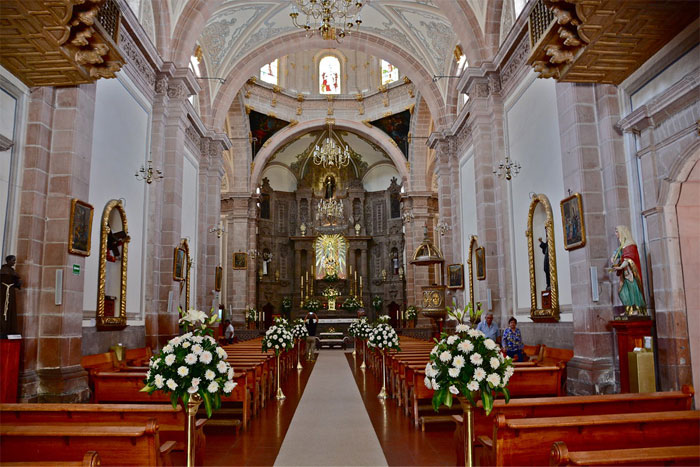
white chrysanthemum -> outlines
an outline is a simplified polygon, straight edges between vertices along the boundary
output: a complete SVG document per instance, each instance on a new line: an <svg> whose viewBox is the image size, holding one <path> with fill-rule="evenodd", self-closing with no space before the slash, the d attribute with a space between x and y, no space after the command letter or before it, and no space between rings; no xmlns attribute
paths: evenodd
<svg viewBox="0 0 700 467"><path fill-rule="evenodd" d="M167 366L172 366L176 359L176 357L174 354L170 354L165 357L165 362Z"/></svg>
<svg viewBox="0 0 700 467"><path fill-rule="evenodd" d="M182 343L182 347L186 349L190 347L191 345L192 344L188 341L186 341Z"/></svg>
<svg viewBox="0 0 700 467"><path fill-rule="evenodd" d="M217 347L216 350L217 355L222 359L226 359L228 357L227 353L223 348L219 347Z"/></svg>
<svg viewBox="0 0 700 467"><path fill-rule="evenodd" d="M194 353L190 353L185 356L185 363L187 363L189 365L194 365L196 362L197 364L197 357Z"/></svg>
<svg viewBox="0 0 700 467"><path fill-rule="evenodd" d="M202 346L199 344L195 344L194 346L193 344L191 351L196 354L199 355L203 350Z"/></svg>
<svg viewBox="0 0 700 467"><path fill-rule="evenodd" d="M448 345L452 345L460 338L456 335L452 335L447 338L447 343Z"/></svg>
<svg viewBox="0 0 700 467"><path fill-rule="evenodd" d="M469 330L469 326L468 326L465 324L458 324L455 329L457 333L467 332Z"/></svg>
<svg viewBox="0 0 700 467"><path fill-rule="evenodd" d="M151 372L149 369L146 374L146 380L150 379L151 373Z"/></svg>
<svg viewBox="0 0 700 467"><path fill-rule="evenodd" d="M213 356L211 352L209 351L203 351L199 358L202 363L207 364L211 363Z"/></svg>
<svg viewBox="0 0 700 467"><path fill-rule="evenodd" d="M494 350L497 346L497 344L491 339L485 339L484 343L485 347L489 350Z"/></svg>
<svg viewBox="0 0 700 467"><path fill-rule="evenodd" d="M153 369L157 369L159 365L159 361L158 359L154 357L150 362L149 365L149 367Z"/></svg>
<svg viewBox="0 0 700 467"><path fill-rule="evenodd" d="M473 351L474 347L471 341L465 340L458 344L458 349L466 354L467 354L472 351Z"/></svg>
<svg viewBox="0 0 700 467"><path fill-rule="evenodd" d="M174 391L178 386L176 382L171 378L169 378L166 383L166 384L170 390Z"/></svg>
<svg viewBox="0 0 700 467"><path fill-rule="evenodd" d="M237 384L231 381L226 381L224 384L224 385L223 389L225 393L231 393Z"/></svg>
<svg viewBox="0 0 700 467"><path fill-rule="evenodd" d="M206 340L210 343L212 344L216 344L216 340L210 336L205 336Z"/></svg>
<svg viewBox="0 0 700 467"><path fill-rule="evenodd" d="M192 378L191 382L192 386L199 386L201 379L197 377L196 378Z"/></svg>
<svg viewBox="0 0 700 467"><path fill-rule="evenodd" d="M454 367L459 369L463 368L465 364L465 360L463 356L457 354L454 358L452 363Z"/></svg>
<svg viewBox="0 0 700 467"><path fill-rule="evenodd" d="M197 393L199 391L199 387L194 385L189 388L188 389L188 393L191 394Z"/></svg>
<svg viewBox="0 0 700 467"><path fill-rule="evenodd" d="M204 336L194 336L192 339L193 342L200 344L204 341Z"/></svg>
<svg viewBox="0 0 700 467"><path fill-rule="evenodd" d="M483 359L481 355L477 353L473 353L470 357L470 360L472 364L476 365L480 365L483 363Z"/></svg>
<svg viewBox="0 0 700 467"><path fill-rule="evenodd" d="M487 381L488 382L494 386L499 386L501 382L500 376L496 373L492 373L491 375L490 373L486 379Z"/></svg>
<svg viewBox="0 0 700 467"><path fill-rule="evenodd" d="M483 381L486 376L486 373L484 369L480 367L477 367L474 372L474 379L479 382Z"/></svg>
<svg viewBox="0 0 700 467"><path fill-rule="evenodd" d="M426 367L426 375L432 378L434 378L438 373L437 369L434 364L431 361Z"/></svg>
<svg viewBox="0 0 700 467"><path fill-rule="evenodd" d="M280 348L279 344L275 344L274 347L275 349L279 349Z"/></svg>
<svg viewBox="0 0 700 467"><path fill-rule="evenodd" d="M500 366L500 360L496 357L491 357L489 361L490 366L495 370L496 369Z"/></svg>
<svg viewBox="0 0 700 467"><path fill-rule="evenodd" d="M440 388L440 386L438 382L434 379L432 379L432 386L434 390L439 390Z"/></svg>
<svg viewBox="0 0 700 467"><path fill-rule="evenodd" d="M207 380L211 380L210 381L214 379L216 375L213 370L208 369L207 371L206 369L205 375L204 375Z"/></svg>
<svg viewBox="0 0 700 467"><path fill-rule="evenodd" d="M449 376L453 378L457 378L459 376L460 370L461 369L457 368L451 367L453 368L449 368L448 371Z"/></svg>
<svg viewBox="0 0 700 467"><path fill-rule="evenodd" d="M505 359L502 353L500 352L498 352L497 355L499 359L500 362L503 363L505 362Z"/></svg>
<svg viewBox="0 0 700 467"><path fill-rule="evenodd" d="M424 380L424 384L428 389L432 389L431 380L427 375Z"/></svg>
<svg viewBox="0 0 700 467"><path fill-rule="evenodd" d="M479 389L479 383L473 380L467 384L467 389L471 391L478 391Z"/></svg>
<svg viewBox="0 0 700 467"><path fill-rule="evenodd" d="M456 386L452 385L450 385L448 389L449 389L449 392L456 395L459 394L459 391Z"/></svg>
<svg viewBox="0 0 700 467"><path fill-rule="evenodd" d="M174 349L172 345L171 344L167 344L167 345L163 347L162 351L165 353L172 353Z"/></svg>
<svg viewBox="0 0 700 467"><path fill-rule="evenodd" d="M182 377L187 376L189 373L189 369L185 366L179 366L177 370L178 375Z"/></svg>
<svg viewBox="0 0 700 467"><path fill-rule="evenodd" d="M507 367L505 371L505 375L509 378L514 374L514 367L510 366L508 367Z"/></svg>
<svg viewBox="0 0 700 467"><path fill-rule="evenodd" d="M175 347L180 345L181 341L181 337L179 336L170 340L169 344Z"/></svg>
<svg viewBox="0 0 700 467"><path fill-rule="evenodd" d="M448 351L443 351L440 355L439 357L441 361L446 363L451 361L452 357L451 353Z"/></svg>
<svg viewBox="0 0 700 467"><path fill-rule="evenodd" d="M158 374L156 374L154 380L156 387L156 388L160 389L163 387L164 383L164 379L162 375Z"/></svg>
<svg viewBox="0 0 700 467"><path fill-rule="evenodd" d="M222 361L220 361L217 365L217 370L221 373L227 373L228 368L227 367L226 362Z"/></svg>
<svg viewBox="0 0 700 467"><path fill-rule="evenodd" d="M215 381L213 381L208 385L207 390L208 392L212 393L216 393L219 389L219 384Z"/></svg>
<svg viewBox="0 0 700 467"><path fill-rule="evenodd" d="M475 329L469 329L467 332L469 336L474 338L479 336L479 331Z"/></svg>
<svg viewBox="0 0 700 467"><path fill-rule="evenodd" d="M234 371L232 367L229 367L227 371L227 377L229 380L233 379L234 373Z"/></svg>

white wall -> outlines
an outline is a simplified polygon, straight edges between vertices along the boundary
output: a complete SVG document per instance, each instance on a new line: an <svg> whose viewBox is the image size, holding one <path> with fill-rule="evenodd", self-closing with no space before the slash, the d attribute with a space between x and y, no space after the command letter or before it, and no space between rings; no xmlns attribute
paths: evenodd
<svg viewBox="0 0 700 467"><path fill-rule="evenodd" d="M529 265L526 233L531 193L544 193L549 199L553 210L558 277L559 305L571 305L571 285L568 254L564 248L560 208L559 203L565 196L562 174L561 151L555 88L555 81L550 79L536 79L532 73L506 102L506 143L510 157L522 165L521 173L509 182L514 266L513 270L514 300L521 315L528 315L530 306ZM536 241L538 236L543 236L542 227L534 229L535 255L543 256ZM561 315L561 321L571 321L571 313Z"/></svg>
<svg viewBox="0 0 700 467"><path fill-rule="evenodd" d="M462 236L461 257L461 261L464 266L465 280L464 278L465 290L465 299L468 300L469 273L468 264L468 251L471 235L478 235L478 224L476 198L475 167L473 153L473 149L469 148L465 154L460 159L459 175ZM478 281L474 281L474 296L476 302L480 300L478 289Z"/></svg>
<svg viewBox="0 0 700 467"><path fill-rule="evenodd" d="M198 218L199 170L198 161L190 151L186 147L183 168L182 200L181 238L187 238L190 251L190 256L193 262L190 272L191 276L190 285L190 308L197 308L196 298L197 268L196 264L199 260L198 251L198 240L197 236ZM185 291L183 290L181 303L184 309L184 303Z"/></svg>
<svg viewBox="0 0 700 467"><path fill-rule="evenodd" d="M382 191L388 189L391 183L391 178L396 177L399 184L401 183L401 177L396 169L393 165L385 164L377 165L370 169L365 175L362 180L363 186L367 192Z"/></svg>
<svg viewBox="0 0 700 467"><path fill-rule="evenodd" d="M99 257L100 223L104 207L112 199L124 199L130 241L128 249L127 290L126 305L129 324L142 324L143 314L145 241L147 236L145 219L147 202L147 184L133 176L149 157L150 108L145 99L123 73L119 73L117 79L98 80L96 93L89 198L87 202L93 205L94 211L91 240L91 254L85 261L83 307L87 318L93 318L96 308L96 297Z"/></svg>
<svg viewBox="0 0 700 467"><path fill-rule="evenodd" d="M700 47L696 46L682 56L642 86L630 96L631 110L634 110L644 104L657 95L664 91L697 68L700 63Z"/></svg>
<svg viewBox="0 0 700 467"><path fill-rule="evenodd" d="M285 167L278 165L269 165L263 172L261 179L268 178L271 187L276 191L295 192L297 188L297 180L293 173Z"/></svg>

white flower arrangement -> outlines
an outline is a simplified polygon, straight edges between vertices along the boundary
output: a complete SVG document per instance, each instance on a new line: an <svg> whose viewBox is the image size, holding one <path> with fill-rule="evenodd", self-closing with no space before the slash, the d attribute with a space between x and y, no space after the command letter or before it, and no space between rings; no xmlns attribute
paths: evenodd
<svg viewBox="0 0 700 467"><path fill-rule="evenodd" d="M456 334L451 336L444 334L431 353L429 362L426 367L426 376L424 383L426 387L435 391L432 402L436 412L442 404L452 407L453 395L463 394L473 406L478 391L487 415L491 412L495 393L503 393L507 403L510 397L507 387L510 378L515 371L511 359L503 356L498 345L479 331L461 324L456 327Z"/></svg>
<svg viewBox="0 0 700 467"><path fill-rule="evenodd" d="M275 325L284 327L288 329L290 328L290 325L288 320L282 317L278 317L280 316L276 317L275 316L274 321Z"/></svg>
<svg viewBox="0 0 700 467"><path fill-rule="evenodd" d="M188 310L179 321L187 327L193 325L198 326L193 331L171 339L161 352L151 358L142 391L151 394L157 390L169 393L174 408L180 399L186 406L191 395L198 394L203 400L209 418L214 410L220 407L222 394L229 395L237 385L233 381L233 368L226 362L227 354L210 334L214 331L206 328L206 324L216 322L216 314L211 318L203 312L195 310Z"/></svg>
<svg viewBox="0 0 700 467"><path fill-rule="evenodd" d="M291 349L294 344L294 338L291 332L286 327L278 325L274 325L267 330L262 342L262 351L265 352L272 349L276 355L285 350Z"/></svg>
<svg viewBox="0 0 700 467"><path fill-rule="evenodd" d="M357 319L351 322L348 328L348 333L353 337L357 337L358 328L360 321L361 320Z"/></svg>
<svg viewBox="0 0 700 467"><path fill-rule="evenodd" d="M378 324L384 324L389 323L390 319L389 315L381 315L377 317L376 322Z"/></svg>
<svg viewBox="0 0 700 467"><path fill-rule="evenodd" d="M355 338L356 337L363 340L367 340L372 332L373 328L368 322L366 318L362 318L357 322Z"/></svg>
<svg viewBox="0 0 700 467"><path fill-rule="evenodd" d="M382 350L391 349L400 350L398 333L388 324L380 323L372 329L368 339L368 346L378 348L376 349Z"/></svg>
<svg viewBox="0 0 700 467"><path fill-rule="evenodd" d="M296 319L290 331L294 339L302 339L306 338L309 334L307 329L302 319Z"/></svg>

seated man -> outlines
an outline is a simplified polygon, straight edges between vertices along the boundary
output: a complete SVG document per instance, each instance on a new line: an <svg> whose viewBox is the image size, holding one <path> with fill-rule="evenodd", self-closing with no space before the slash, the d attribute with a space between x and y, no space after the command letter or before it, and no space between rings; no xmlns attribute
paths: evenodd
<svg viewBox="0 0 700 467"><path fill-rule="evenodd" d="M493 313L488 312L485 317L477 326L477 330L478 330L484 333L486 337L491 339L496 342L500 342L499 332L499 328L493 322Z"/></svg>

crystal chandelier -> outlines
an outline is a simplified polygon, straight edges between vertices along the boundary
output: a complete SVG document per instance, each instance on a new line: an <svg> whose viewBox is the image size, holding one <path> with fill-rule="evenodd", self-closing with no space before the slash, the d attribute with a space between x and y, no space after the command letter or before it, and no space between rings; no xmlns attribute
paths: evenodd
<svg viewBox="0 0 700 467"><path fill-rule="evenodd" d="M135 177L140 180L144 180L149 185L154 181L159 180L164 178L162 171L153 167L151 160L149 160L146 165L142 165L140 169L135 173Z"/></svg>
<svg viewBox="0 0 700 467"><path fill-rule="evenodd" d="M322 146L316 145L313 152L313 163L327 169L331 167L339 168L347 166L350 161L350 151L347 144L344 149L336 143L332 129L332 126L329 122L328 134Z"/></svg>
<svg viewBox="0 0 700 467"><path fill-rule="evenodd" d="M310 37L317 30L325 41L334 39L339 42L354 27L359 28L362 21L359 14L364 4L368 4L370 0L292 0L292 9L290 16L293 21L294 26L308 31ZM306 23L300 24L297 20L300 14L306 15Z"/></svg>
<svg viewBox="0 0 700 467"><path fill-rule="evenodd" d="M499 178L504 178L509 181L520 172L521 167L518 162L512 160L506 155L505 159L498 162L498 164L494 167L493 172Z"/></svg>
<svg viewBox="0 0 700 467"><path fill-rule="evenodd" d="M334 199L323 199L318 202L317 209L317 220L324 220L329 223L333 224L344 217L344 210L342 201Z"/></svg>

